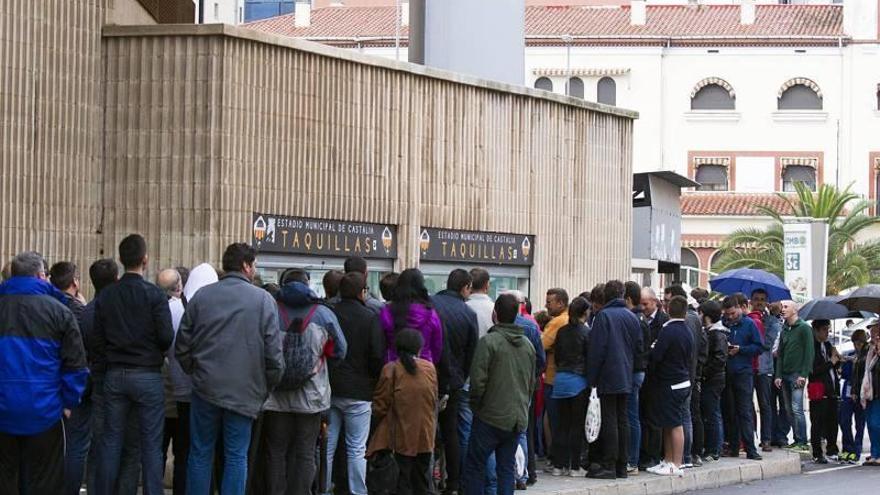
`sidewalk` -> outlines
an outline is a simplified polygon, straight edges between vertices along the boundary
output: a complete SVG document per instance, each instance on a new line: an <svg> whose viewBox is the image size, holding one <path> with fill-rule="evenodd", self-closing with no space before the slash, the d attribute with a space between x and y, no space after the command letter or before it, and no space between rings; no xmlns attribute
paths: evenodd
<svg viewBox="0 0 880 495"><path fill-rule="evenodd" d="M717 462L711 463L699 468L687 469L683 478L663 477L642 472L625 480L595 480L587 478L575 478L553 477L547 474L539 474L538 483L527 490L525 495L667 495L681 493L693 490L721 487L765 479L801 473L801 459L799 455L779 449L769 453L763 453L763 461L751 461L746 459L722 458Z"/></svg>

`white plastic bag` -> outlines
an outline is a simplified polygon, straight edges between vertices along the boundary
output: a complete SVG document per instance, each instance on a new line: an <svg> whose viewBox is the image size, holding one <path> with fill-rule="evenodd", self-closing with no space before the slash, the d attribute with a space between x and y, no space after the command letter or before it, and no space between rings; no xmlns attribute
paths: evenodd
<svg viewBox="0 0 880 495"><path fill-rule="evenodd" d="M592 388L589 405L587 411L585 422L585 432L587 440L590 444L598 438L601 427L601 407L596 388Z"/></svg>
<svg viewBox="0 0 880 495"><path fill-rule="evenodd" d="M527 477L527 468L525 456L522 447L518 444L517 449L515 456L516 466L516 479L520 480Z"/></svg>

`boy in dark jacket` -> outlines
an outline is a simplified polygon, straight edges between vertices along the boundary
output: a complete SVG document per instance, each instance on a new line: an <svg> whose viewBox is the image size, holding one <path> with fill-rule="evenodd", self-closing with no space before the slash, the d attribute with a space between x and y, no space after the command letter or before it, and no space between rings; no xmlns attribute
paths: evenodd
<svg viewBox="0 0 880 495"><path fill-rule="evenodd" d="M708 350L707 359L702 371L701 382L702 389L701 402L705 436L703 456L705 461L718 461L720 454L722 441L721 436L722 419L721 414L721 395L725 386L726 365L728 355L729 331L721 321L721 305L714 301L706 301L701 304L699 312L705 329Z"/></svg>
<svg viewBox="0 0 880 495"><path fill-rule="evenodd" d="M822 440L826 441L825 449L828 456L836 460L838 452L837 442L838 430L837 407L838 393L837 389L838 381L837 366L840 361L840 357L837 351L828 340L830 325L830 320L813 320L812 325L815 339L814 344L815 356L813 362L813 370L809 377L809 382L807 391L810 402L810 411L811 431L810 438L814 462L820 464L828 464L828 459L823 452Z"/></svg>

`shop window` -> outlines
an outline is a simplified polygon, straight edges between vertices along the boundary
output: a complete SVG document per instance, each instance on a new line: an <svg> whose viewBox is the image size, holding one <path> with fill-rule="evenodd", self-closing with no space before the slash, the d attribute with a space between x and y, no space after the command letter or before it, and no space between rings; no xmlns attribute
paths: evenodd
<svg viewBox="0 0 880 495"><path fill-rule="evenodd" d="M691 99L691 110L735 110L735 97L726 89L720 85L712 83L704 86L697 91Z"/></svg>
<svg viewBox="0 0 880 495"><path fill-rule="evenodd" d="M788 165L783 171L782 177L783 189L784 192L796 192L795 183L802 182L812 191L816 191L816 171L813 167L804 165Z"/></svg>
<svg viewBox="0 0 880 495"><path fill-rule="evenodd" d="M729 189L728 182L728 170L726 166L713 164L703 164L698 167L696 171L694 180L700 184L697 191L726 191Z"/></svg>
<svg viewBox="0 0 880 495"><path fill-rule="evenodd" d="M600 103L610 105L616 105L616 82L611 77L602 77L597 84L597 101Z"/></svg>
<svg viewBox="0 0 880 495"><path fill-rule="evenodd" d="M684 283L692 287L698 287L699 283L699 262L695 253L689 249L683 248L681 250L680 270L679 279Z"/></svg>
<svg viewBox="0 0 880 495"><path fill-rule="evenodd" d="M820 94L813 88L805 84L796 84L784 90L778 98L778 110L823 110L823 100Z"/></svg>
<svg viewBox="0 0 880 495"><path fill-rule="evenodd" d="M535 82L534 87L537 89L546 91L551 92L553 91L553 83L549 78L545 77L539 77Z"/></svg>
<svg viewBox="0 0 880 495"><path fill-rule="evenodd" d="M568 95L580 98L584 98L584 86L583 81L577 77L573 77L568 80Z"/></svg>

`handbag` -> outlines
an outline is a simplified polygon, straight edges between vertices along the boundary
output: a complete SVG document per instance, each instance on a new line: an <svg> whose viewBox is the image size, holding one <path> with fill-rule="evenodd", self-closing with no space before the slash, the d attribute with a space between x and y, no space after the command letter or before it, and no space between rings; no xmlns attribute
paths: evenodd
<svg viewBox="0 0 880 495"><path fill-rule="evenodd" d="M813 382L811 381L807 386L807 390L808 400L813 401L820 400L826 397L825 383L819 381Z"/></svg>
<svg viewBox="0 0 880 495"><path fill-rule="evenodd" d="M592 388L589 400L585 422L585 432L588 443L592 443L598 438L601 427L601 405L598 397L596 388Z"/></svg>
<svg viewBox="0 0 880 495"><path fill-rule="evenodd" d="M395 456L395 449L394 445L395 441L394 429L396 421L394 409L394 391L396 388L396 366L392 371L392 400L390 405L391 423L389 430L390 439L389 444L391 448L379 451L369 458L367 462L367 469L366 482L369 494L388 494L395 493L397 490L399 475L399 468Z"/></svg>

